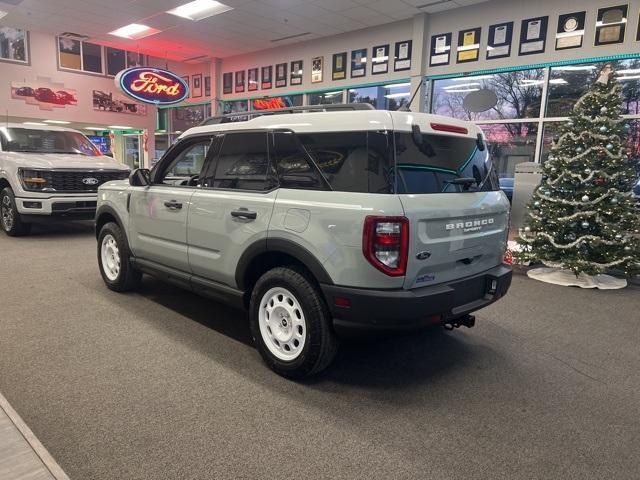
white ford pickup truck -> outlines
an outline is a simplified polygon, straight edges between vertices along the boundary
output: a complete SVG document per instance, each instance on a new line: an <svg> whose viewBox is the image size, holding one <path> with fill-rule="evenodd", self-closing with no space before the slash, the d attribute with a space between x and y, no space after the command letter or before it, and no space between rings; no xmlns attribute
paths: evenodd
<svg viewBox="0 0 640 480"><path fill-rule="evenodd" d="M31 224L39 220L56 217L93 218L95 214L98 187L108 181L128 178L129 168L110 157L102 155L89 139L80 132L72 129L54 126L43 126L8 123L0 126L0 227L10 236L26 235L30 232Z"/></svg>

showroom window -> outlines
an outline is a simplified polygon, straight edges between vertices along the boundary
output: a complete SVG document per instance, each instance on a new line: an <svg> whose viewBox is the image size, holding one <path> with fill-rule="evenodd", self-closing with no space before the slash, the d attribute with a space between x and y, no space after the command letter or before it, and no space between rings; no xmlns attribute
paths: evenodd
<svg viewBox="0 0 640 480"><path fill-rule="evenodd" d="M28 63L28 35L27 31L20 29L8 27L0 27L0 60L4 60L13 62Z"/></svg>
<svg viewBox="0 0 640 480"><path fill-rule="evenodd" d="M397 110L408 102L410 97L410 85L408 82L395 84L356 88L348 90L348 99L349 103L368 103L372 105L377 109L394 111Z"/></svg>
<svg viewBox="0 0 640 480"><path fill-rule="evenodd" d="M254 99L250 100L251 110L254 111L270 110L284 108L299 106L303 106L303 95L292 95L268 97Z"/></svg>
<svg viewBox="0 0 640 480"><path fill-rule="evenodd" d="M483 131L487 140L488 149L499 177L502 178L510 178L514 176L515 165L524 162L533 162L535 158L536 150L538 126L537 122L530 123L510 123L480 124L479 126Z"/></svg>
<svg viewBox="0 0 640 480"><path fill-rule="evenodd" d="M541 109L542 95L545 78L545 69L540 69L525 70L437 80L433 81L432 104L432 112L438 114L465 120L477 121L534 118L539 117ZM493 108L477 113L471 112L464 107L465 98L470 95L474 95L481 90L491 90L497 95L497 102Z"/></svg>
<svg viewBox="0 0 640 480"><path fill-rule="evenodd" d="M317 105L338 104L343 103L343 90L332 90L334 91L320 92L312 93L308 94L308 105Z"/></svg>
<svg viewBox="0 0 640 480"><path fill-rule="evenodd" d="M246 121L249 117L245 115L239 115L243 112L247 112L249 108L249 104L247 100L241 100L237 101L227 101L223 102L223 114L238 114L237 116L233 116L229 119L232 121Z"/></svg>
<svg viewBox="0 0 640 480"><path fill-rule="evenodd" d="M65 37L59 37L58 42L59 64L61 68L68 69L77 70L90 73L97 73L99 74L103 72L102 63L102 46L95 44Z"/></svg>
<svg viewBox="0 0 640 480"><path fill-rule="evenodd" d="M211 104L202 104L200 105L175 107L168 109L170 113L170 131L174 133L183 132L188 129L197 126L211 115Z"/></svg>

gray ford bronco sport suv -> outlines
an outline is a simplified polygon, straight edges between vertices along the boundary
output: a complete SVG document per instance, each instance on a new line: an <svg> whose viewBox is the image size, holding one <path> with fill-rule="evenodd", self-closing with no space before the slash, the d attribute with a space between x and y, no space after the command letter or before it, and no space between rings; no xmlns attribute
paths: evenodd
<svg viewBox="0 0 640 480"><path fill-rule="evenodd" d="M380 111L356 104L339 109L298 107L233 123L217 117L185 132L151 171L135 170L128 181L112 181L100 186L96 222L99 267L106 286L115 291L132 290L146 273L220 301L248 309L253 339L266 363L277 373L295 379L322 371L335 356L339 335L355 331L408 329L431 325L473 326L473 312L503 297L511 283L511 268L503 263L509 224L509 202L500 188L480 129L471 123L420 113Z"/></svg>

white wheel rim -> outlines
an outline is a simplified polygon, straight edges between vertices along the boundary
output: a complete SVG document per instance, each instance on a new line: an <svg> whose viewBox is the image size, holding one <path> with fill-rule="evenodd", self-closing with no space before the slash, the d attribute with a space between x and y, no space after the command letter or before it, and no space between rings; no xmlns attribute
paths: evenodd
<svg viewBox="0 0 640 480"><path fill-rule="evenodd" d="M111 234L106 234L102 241L101 250L101 258L103 270L105 274L110 281L116 281L119 275L121 264L120 255L117 243L115 239Z"/></svg>
<svg viewBox="0 0 640 480"><path fill-rule="evenodd" d="M295 296L285 288L277 287L269 290L264 294L261 300L258 314L258 318L261 336L269 351L280 360L293 361L301 354L305 344L307 328L303 310Z"/></svg>

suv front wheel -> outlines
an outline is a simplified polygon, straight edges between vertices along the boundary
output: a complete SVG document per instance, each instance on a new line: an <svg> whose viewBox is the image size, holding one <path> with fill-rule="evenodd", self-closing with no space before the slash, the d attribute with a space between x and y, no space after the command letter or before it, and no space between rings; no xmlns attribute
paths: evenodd
<svg viewBox="0 0 640 480"><path fill-rule="evenodd" d="M0 193L0 224L7 235L12 236L18 236L27 235L31 229L31 224L23 222L21 215L18 213L15 200L15 197L11 188L6 186Z"/></svg>
<svg viewBox="0 0 640 480"><path fill-rule="evenodd" d="M114 291L123 292L131 290L137 287L140 282L142 276L141 272L133 267L125 236L119 226L115 223L109 222L102 227L98 239L98 250L97 254L100 272L103 279L108 288Z"/></svg>
<svg viewBox="0 0 640 480"><path fill-rule="evenodd" d="M277 267L262 275L253 289L250 304L250 326L253 339L264 360L276 373L289 378L302 378L322 371L331 363L337 351L337 339L331 327L330 316L323 299L315 286L310 282L302 271L287 267Z"/></svg>

